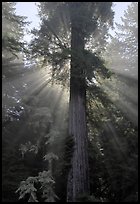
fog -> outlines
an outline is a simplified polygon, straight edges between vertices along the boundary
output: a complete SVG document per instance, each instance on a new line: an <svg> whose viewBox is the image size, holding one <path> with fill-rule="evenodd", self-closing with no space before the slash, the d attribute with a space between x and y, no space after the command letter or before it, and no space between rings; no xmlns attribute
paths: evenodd
<svg viewBox="0 0 140 204"><path fill-rule="evenodd" d="M60 23L64 28L64 40L62 44L55 32L55 27L52 31L53 35L51 43L46 45L50 46L46 52L42 49L43 45L35 50L36 54L33 59L34 47L32 52L30 46L24 46L29 50L24 53L23 46L20 51L11 51L7 50L8 45L3 43L2 68L2 157L3 163L2 167L4 195L6 201L6 192L11 200L17 201L18 197L14 191L18 186L17 184L31 176L36 176L40 171L49 170L50 161L44 158L51 154L51 175L60 180L64 165L69 165L65 159L65 150L68 137L69 119L69 101L70 91L69 82L71 78L69 75L70 69L70 58L73 55L69 53L70 43L70 33L66 35L69 31L69 18L65 20L63 14L60 19L65 21ZM87 42L86 51L92 51L104 58L104 64L111 76L103 76L104 69L99 73L100 68L98 63L91 67L85 66L86 70L82 71L85 75L80 75L85 77L87 98L86 110L87 116L86 121L88 128L88 137L89 141L93 147L93 152L97 148L103 159L101 161L105 162L105 166L110 177L112 176L112 163L105 160L111 157L118 162L124 163L124 169L130 167L129 152L129 144L133 138L135 142L134 163L136 163L136 152L138 120L138 72L137 23L136 12L135 11L129 14L132 19L132 23L129 27L128 19L124 19L124 24L119 26L121 34L119 32L110 37L109 41L104 44L104 32L108 30L100 28L95 36L91 34ZM8 39L6 32L7 26L4 22L8 19L3 17L4 36L3 41ZM67 45L66 53L62 53L62 61L61 63L59 50ZM41 63L43 58L46 53L48 54L47 63L42 65ZM42 34L41 44L45 38ZM67 59L67 53L68 55L68 63L63 61ZM60 67L55 64L60 61ZM69 152L72 152L72 146L70 146ZM92 117L91 122L89 118L90 113ZM59 187L59 181L56 185L59 190ZM59 56L57 56L57 45L58 49ZM60 41L60 49L57 41ZM43 51L43 57L39 54ZM88 107L91 99L91 107ZM92 75L90 80L89 72ZM52 64L56 65L56 67L51 66ZM117 31L117 25L114 30ZM98 35L99 30L101 35ZM54 60L54 63L49 63ZM61 65L64 65L63 70ZM133 18L135 19L134 25ZM54 70L56 71L53 76Z"/></svg>

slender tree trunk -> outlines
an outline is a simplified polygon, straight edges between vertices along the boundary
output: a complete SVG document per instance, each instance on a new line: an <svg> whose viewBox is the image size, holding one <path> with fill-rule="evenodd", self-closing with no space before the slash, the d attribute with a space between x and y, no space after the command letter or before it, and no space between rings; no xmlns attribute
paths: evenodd
<svg viewBox="0 0 140 204"><path fill-rule="evenodd" d="M71 31L71 52L72 50L71 59L71 66L70 87L70 91L69 114L69 134L74 140L74 150L72 160L72 167L70 171L68 176L67 191L67 202L75 202L78 196L89 192L89 184L88 161L88 157L87 136L86 113L86 95L85 78L83 77L83 73L84 71L79 60L80 53L82 53L84 49L84 38L75 25L75 24L72 20Z"/></svg>

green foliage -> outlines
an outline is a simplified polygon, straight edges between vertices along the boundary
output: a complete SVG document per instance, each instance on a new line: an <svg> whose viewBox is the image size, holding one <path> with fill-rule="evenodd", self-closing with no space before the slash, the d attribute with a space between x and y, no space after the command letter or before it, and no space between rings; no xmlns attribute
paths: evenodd
<svg viewBox="0 0 140 204"><path fill-rule="evenodd" d="M58 156L51 152L47 154L43 157L45 161L48 160L46 161L53 160L58 160Z"/></svg>
<svg viewBox="0 0 140 204"><path fill-rule="evenodd" d="M58 198L54 192L53 187L53 186L55 182L52 177L51 174L51 173L49 170L48 172L44 171L40 173L39 174L39 178L38 176L39 180L40 184L41 182L41 186L43 193L42 197L46 200L43 201L48 202L55 202L55 199Z"/></svg>
<svg viewBox="0 0 140 204"><path fill-rule="evenodd" d="M2 2L2 58L5 59L11 59L11 60L19 57L19 52L25 52L27 51L25 47L25 42L23 42L24 30L25 25L26 25L29 23L25 21L26 17L16 15L15 13L15 9L14 7L16 3L14 2Z"/></svg>
<svg viewBox="0 0 140 204"><path fill-rule="evenodd" d="M112 26L113 13L111 9L112 3L110 2L86 2L82 3L78 2L40 2L39 7L39 13L41 21L41 25L40 30L34 30L32 31L35 37L32 41L30 45L30 49L34 58L38 57L43 60L43 63L52 65L52 75L55 79L65 81L69 79L70 70L69 69L69 61L71 57L73 50L71 50L71 26L73 21L79 32L84 36L86 47L83 53L78 52L75 50L74 56L79 65L77 68L81 69L81 66L84 67L84 71L81 75L81 71L79 69L79 77L91 78L95 76L95 70L102 73L105 76L109 74L109 73L102 60L100 59L99 54L100 50L103 48L106 41L107 36L107 32L110 26ZM90 50L92 50L92 43L94 47L94 52Z"/></svg>
<svg viewBox="0 0 140 204"><path fill-rule="evenodd" d="M25 145L21 144L19 150L21 151L22 157L23 159L25 154L25 153L30 152L34 152L36 155L38 152L38 146L36 145L32 145L30 141L26 143L24 144Z"/></svg>
<svg viewBox="0 0 140 204"><path fill-rule="evenodd" d="M108 64L107 66L115 73L114 78L113 77L111 83L106 83L104 87L105 88L107 92L113 92L109 89L111 89L120 96L116 98L118 107L123 111L124 111L126 115L129 115L129 120L130 120L137 125L138 117L137 113L138 111L138 6L137 2L132 2L129 6L125 12L123 17L122 18L122 23L116 25L117 27L116 35L115 36L111 38L111 41L107 47L107 49L105 53Z"/></svg>
<svg viewBox="0 0 140 204"><path fill-rule="evenodd" d="M54 139L59 136L59 132L55 130L50 131L49 126L52 122L52 115L49 109L44 107L40 108L38 108L34 110L32 110L32 116L29 125L35 133L33 134L39 134L37 141L34 137L36 143L34 144L33 144L29 141L24 144L21 144L19 150L20 150L22 154L23 161L24 163L26 159L28 160L30 155L29 152L35 153L35 158L34 156L35 163L37 158L39 158L45 164L43 164L41 169L47 168L49 170L47 171L43 171L38 173L38 176L32 177L28 177L25 181L21 182L20 186L16 192L20 192L20 196L19 199L24 199L28 198L28 202L38 202L41 200L40 195L41 192L42 196L42 201L45 202L55 202L56 199L58 199L54 191L54 188L55 182L52 176L53 172L52 166L53 166L54 161L58 160L58 156L52 152L47 152L49 151L45 148L52 145L53 145ZM25 154L27 154L26 156L25 158ZM52 137L53 139L50 138Z"/></svg>
<svg viewBox="0 0 140 204"><path fill-rule="evenodd" d="M20 193L19 199L23 199L26 195L26 194L30 196L29 197L28 202L40 202L37 199L37 189L35 188L35 184L39 183L41 187L40 188L42 192L42 197L45 203L46 202L55 202L55 199L58 198L54 192L53 187L55 183L55 182L52 176L50 171L42 171L44 172L39 172L38 176L34 177L29 177L25 180L27 181L23 181L20 183L20 187L17 189L16 193Z"/></svg>
<svg viewBox="0 0 140 204"><path fill-rule="evenodd" d="M48 171L45 171L39 172L38 176L34 177L29 177L25 180L27 181L22 181L20 184L20 186L16 192L16 193L19 192L20 194L20 195L19 199L23 199L26 195L26 194L30 196L29 197L28 202L38 202L37 195L39 189L35 187L35 182L37 186L39 183L41 187L40 188L42 192L42 197L44 202L55 202L55 199L59 199L58 198L54 192L54 190L53 190L55 182L52 176L52 161L57 160L58 160L58 156L51 152L49 153L48 153L43 157L45 162L46 160L48 163ZM26 143L24 144L26 145L21 144L19 149L22 153L23 158L24 158L24 154L28 152L33 152L36 154L40 153L39 152L38 141L36 145L32 145L30 141Z"/></svg>
<svg viewBox="0 0 140 204"><path fill-rule="evenodd" d="M134 126L138 126L138 6L137 2L132 2L127 9L124 14L122 18L122 24L116 24L117 31L115 36L111 37L111 41L108 45L105 53L105 57L108 62L107 66L109 67L111 71L115 73L110 82L109 81L104 84L104 90L109 94L112 99L118 107L134 125Z"/></svg>
<svg viewBox="0 0 140 204"><path fill-rule="evenodd" d="M113 103L106 93L99 87L93 87L88 98L88 119L89 137L90 145L89 152L90 174L90 178L91 192L95 197L106 201L107 200L115 202L117 201L120 202L125 201L130 193L129 201L136 201L137 185L137 167L138 163L137 158L138 151L137 136L138 138L137 128L129 119L124 113L117 108L116 103Z"/></svg>
<svg viewBox="0 0 140 204"><path fill-rule="evenodd" d="M107 57L107 60L109 60L109 66L112 70L118 74L125 75L127 75L133 78L137 79L138 75L138 3L136 2L132 2L131 4L125 12L124 17L120 18L122 19L122 24L120 24L116 23L117 30L116 33L115 37L111 37L111 41L107 47L106 53Z"/></svg>
<svg viewBox="0 0 140 204"><path fill-rule="evenodd" d="M26 181L22 181L20 184L20 186L17 190L16 193L18 193L19 191L20 195L19 199L23 199L27 193L28 194L30 195L28 202L38 202L36 197L36 193L37 189L34 187L34 183L37 182L37 177L28 177Z"/></svg>
<svg viewBox="0 0 140 204"><path fill-rule="evenodd" d="M81 58L80 62L82 66L85 71L84 78L86 77L91 83L92 81L93 80L91 79L96 78L95 73L97 76L97 72L99 76L100 75L104 78L109 78L111 75L111 71L109 71L105 65L105 61L95 53L93 53L87 50L85 50L84 53L83 57Z"/></svg>

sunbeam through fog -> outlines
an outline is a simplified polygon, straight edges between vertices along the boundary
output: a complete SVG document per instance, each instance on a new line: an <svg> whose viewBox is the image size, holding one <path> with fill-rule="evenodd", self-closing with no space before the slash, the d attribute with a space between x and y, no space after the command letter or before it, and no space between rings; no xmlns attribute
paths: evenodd
<svg viewBox="0 0 140 204"><path fill-rule="evenodd" d="M2 202L9 202L133 202L138 202L138 2L2 2Z"/></svg>

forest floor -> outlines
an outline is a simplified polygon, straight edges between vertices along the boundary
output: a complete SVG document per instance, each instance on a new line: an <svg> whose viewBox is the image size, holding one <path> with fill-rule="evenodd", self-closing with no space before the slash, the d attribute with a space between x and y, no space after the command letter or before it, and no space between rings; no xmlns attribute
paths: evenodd
<svg viewBox="0 0 140 204"><path fill-rule="evenodd" d="M59 132L58 136L53 144L50 148L49 146L47 151L55 153L61 160L64 144L64 140L66 136L67 113L68 107L68 95L66 90L57 84L51 84L50 80L50 76L45 69L40 70L34 69L30 71L26 71L21 74L14 75L10 77L3 78L2 85L2 151L2 182L3 202L18 202L18 196L15 192L20 184L20 181L25 180L28 176L32 176L38 172L32 170L36 168L36 165L31 158L27 159L23 159L19 150L20 145L28 142L35 143L37 138L39 139L41 130L39 128L36 133L33 131L34 127L29 125L33 122L33 116L37 111L42 110L48 110L51 112L52 122L50 132L54 131ZM59 163L62 163L58 161L57 164L57 171L61 171ZM41 120L39 117L37 121ZM47 124L47 117L46 122Z"/></svg>

